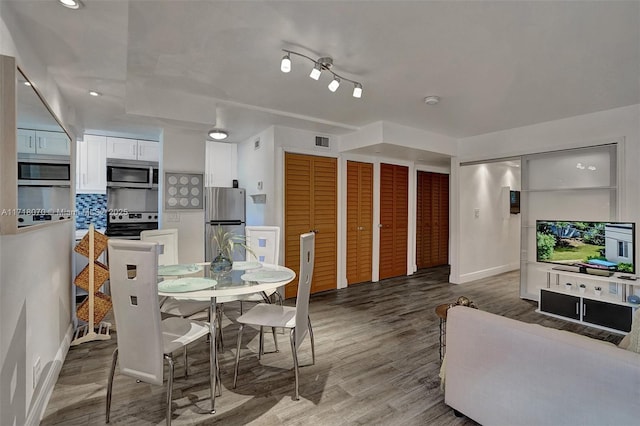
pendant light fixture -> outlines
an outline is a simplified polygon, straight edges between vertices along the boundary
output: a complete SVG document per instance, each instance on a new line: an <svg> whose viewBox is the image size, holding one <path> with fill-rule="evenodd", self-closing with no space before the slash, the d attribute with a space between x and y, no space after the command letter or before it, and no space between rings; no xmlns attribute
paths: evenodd
<svg viewBox="0 0 640 426"><path fill-rule="evenodd" d="M76 10L82 7L83 3L79 0L59 0L59 4L60 3L67 8Z"/></svg>
<svg viewBox="0 0 640 426"><path fill-rule="evenodd" d="M342 80L352 83L354 86L352 96L358 99L362 97L363 87L361 83L351 79L339 75L330 69L333 65L333 59L330 57L322 57L317 60L303 54L285 49L282 50L287 54L282 58L281 65L281 72L288 73L291 69L291 63L290 56L291 54L305 58L313 63L313 67L308 77L318 81L323 71L329 72L333 77L332 81L329 83L328 87L331 92L335 92L339 87Z"/></svg>
<svg viewBox="0 0 640 426"><path fill-rule="evenodd" d="M223 140L227 138L229 134L225 131L220 129L213 129L208 132L209 137L216 140Z"/></svg>

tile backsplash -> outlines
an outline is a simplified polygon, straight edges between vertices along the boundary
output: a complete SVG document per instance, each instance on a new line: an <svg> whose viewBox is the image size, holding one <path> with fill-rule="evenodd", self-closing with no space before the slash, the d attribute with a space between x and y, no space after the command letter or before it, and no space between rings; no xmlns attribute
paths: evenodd
<svg viewBox="0 0 640 426"><path fill-rule="evenodd" d="M107 215L107 198L106 194L76 194L76 229L88 229L90 223L94 224L95 228L102 229L106 229Z"/></svg>

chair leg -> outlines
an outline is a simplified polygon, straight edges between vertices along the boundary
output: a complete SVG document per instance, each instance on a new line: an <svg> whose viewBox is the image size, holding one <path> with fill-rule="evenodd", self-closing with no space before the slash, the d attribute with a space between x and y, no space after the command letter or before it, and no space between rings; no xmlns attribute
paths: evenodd
<svg viewBox="0 0 640 426"><path fill-rule="evenodd" d="M238 373L239 360L240 356L240 351L242 336L243 331L244 327L244 324L240 324L238 335L237 344L236 357L234 371L234 378L233 387L236 388Z"/></svg>
<svg viewBox="0 0 640 426"><path fill-rule="evenodd" d="M295 342L295 328L290 331L290 338L293 360L294 364L295 382L295 400L299 400L299 367L298 363L297 352Z"/></svg>
<svg viewBox="0 0 640 426"><path fill-rule="evenodd" d="M263 326L260 326L259 337L259 350L258 359L260 360L262 355L264 352L264 343Z"/></svg>
<svg viewBox="0 0 640 426"><path fill-rule="evenodd" d="M116 348L113 353L112 358L112 363L109 376L108 383L106 401L106 423L109 423L110 419L110 411L112 396L112 392L114 375L117 361L118 357L118 349Z"/></svg>
<svg viewBox="0 0 640 426"><path fill-rule="evenodd" d="M174 373L174 362L171 355L165 354L164 357L167 361L169 365L169 374L167 386L167 399L166 418L166 422L167 426L171 426L171 421L172 413L171 406L173 385Z"/></svg>
<svg viewBox="0 0 640 426"><path fill-rule="evenodd" d="M185 374L185 378L188 378L189 373L188 368L188 360L187 349L187 345L185 345L183 351L184 349L183 357L184 355L184 364Z"/></svg>
<svg viewBox="0 0 640 426"><path fill-rule="evenodd" d="M308 316L308 328L311 342L312 360L312 365L316 364L315 363L315 351L314 336L310 319Z"/></svg>
<svg viewBox="0 0 640 426"><path fill-rule="evenodd" d="M244 301L240 300L240 315L243 315L243 302Z"/></svg>
<svg viewBox="0 0 640 426"><path fill-rule="evenodd" d="M219 348L222 353L224 350L224 342L222 326L222 317L224 306L225 305L221 304L217 306L217 309L216 318L218 325L217 330L218 334L218 338Z"/></svg>
<svg viewBox="0 0 640 426"><path fill-rule="evenodd" d="M215 372L217 379L217 383L218 391L217 396L222 396L222 388L220 375L219 356L218 352L217 354L216 352L215 367L216 371Z"/></svg>
<svg viewBox="0 0 640 426"><path fill-rule="evenodd" d="M275 348L275 352L279 352L278 345L277 336L276 331L277 333L276 327L272 327L272 332L274 340Z"/></svg>

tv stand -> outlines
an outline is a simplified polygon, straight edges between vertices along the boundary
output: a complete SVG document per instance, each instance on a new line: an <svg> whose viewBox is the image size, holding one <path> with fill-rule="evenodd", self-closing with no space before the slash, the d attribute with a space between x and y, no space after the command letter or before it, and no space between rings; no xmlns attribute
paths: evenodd
<svg viewBox="0 0 640 426"><path fill-rule="evenodd" d="M569 271L555 267L543 269L547 274L547 287L540 289L540 300L537 312L543 314L620 334L628 333L631 328L631 321L634 313L640 305L626 302L627 294L634 294L634 285L630 283L625 274L614 274L608 277ZM560 281L561 277L566 281L570 280L574 281L569 289ZM610 285L615 285L617 295L609 294ZM594 290L596 286L602 287L602 293L597 295ZM582 292L578 285L582 280L585 287ZM556 276L553 284L551 275Z"/></svg>

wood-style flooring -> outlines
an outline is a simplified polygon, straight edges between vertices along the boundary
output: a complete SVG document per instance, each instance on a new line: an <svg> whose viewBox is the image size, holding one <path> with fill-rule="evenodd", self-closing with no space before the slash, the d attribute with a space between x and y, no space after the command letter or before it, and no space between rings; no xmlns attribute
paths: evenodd
<svg viewBox="0 0 640 426"><path fill-rule="evenodd" d="M316 365L300 368L300 401L293 400L293 370L288 335L279 334L280 352L267 354L258 362L257 355L258 339L256 330L246 329L242 344L238 388L232 389L238 309L234 304L225 305L224 334L225 348L220 357L223 393L216 401L217 414L207 415L205 410L209 405L209 383L208 343L195 342L189 349L190 374L188 380L183 378L182 357L176 356L173 404L173 425L204 425L213 424L236 425L472 425L476 423L466 418L457 418L445 404L439 381L438 328L439 320L434 311L436 305L454 302L461 294L469 297L480 309L523 321L566 330L617 343L622 337L535 313L536 303L519 299L519 272L512 272L462 285L448 284L448 267L421 270L412 276L388 279L377 283L366 283L311 296L310 312L316 344ZM42 421L42 425L104 425L106 385L111 356L116 345L115 332L111 341L87 343L70 349ZM165 424L165 387L147 385L116 373L110 424L145 425ZM300 362L305 365L311 361L310 346L307 339L300 352ZM270 334L265 334L265 351L273 351L273 340Z"/></svg>

